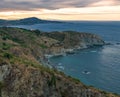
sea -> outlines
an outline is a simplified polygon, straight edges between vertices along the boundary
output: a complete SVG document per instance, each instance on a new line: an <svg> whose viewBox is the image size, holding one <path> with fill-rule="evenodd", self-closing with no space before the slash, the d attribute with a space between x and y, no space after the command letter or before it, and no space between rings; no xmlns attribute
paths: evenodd
<svg viewBox="0 0 120 97"><path fill-rule="evenodd" d="M120 94L120 21L66 21L68 22L54 23L48 23L29 25L23 25L13 26L11 27L16 27L29 29L34 30L32 29L37 29L45 32L58 31L69 31L88 32L93 33L101 36L105 42L112 44L110 45L106 45L102 47L95 47L77 51L75 54L72 54L64 56L54 57L50 58L50 62L59 70L70 76L80 79L80 81L89 86L93 86L102 90L115 93Z"/></svg>

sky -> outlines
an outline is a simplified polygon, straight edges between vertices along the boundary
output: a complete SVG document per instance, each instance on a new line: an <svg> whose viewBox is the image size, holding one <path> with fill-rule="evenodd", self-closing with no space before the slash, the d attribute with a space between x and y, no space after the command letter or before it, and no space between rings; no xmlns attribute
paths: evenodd
<svg viewBox="0 0 120 97"><path fill-rule="evenodd" d="M1 0L0 3L0 19L18 19L30 17L37 17L42 19L53 20L95 20L116 21L120 21L120 0Z"/></svg>

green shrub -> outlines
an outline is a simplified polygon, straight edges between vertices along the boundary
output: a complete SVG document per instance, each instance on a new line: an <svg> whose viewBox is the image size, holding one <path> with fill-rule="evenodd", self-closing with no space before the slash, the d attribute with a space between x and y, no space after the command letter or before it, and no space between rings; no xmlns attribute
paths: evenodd
<svg viewBox="0 0 120 97"><path fill-rule="evenodd" d="M10 37L9 35L4 35L3 37L2 35L2 40L4 40L4 41L11 38Z"/></svg>
<svg viewBox="0 0 120 97"><path fill-rule="evenodd" d="M2 43L2 48L3 50L7 50L10 49L11 45L10 44Z"/></svg>
<svg viewBox="0 0 120 97"><path fill-rule="evenodd" d="M48 86L55 86L56 88L56 78L54 74L53 74L51 78L47 83L48 83Z"/></svg>
<svg viewBox="0 0 120 97"><path fill-rule="evenodd" d="M41 33L42 32L38 30L34 30L34 32L38 37Z"/></svg>
<svg viewBox="0 0 120 97"><path fill-rule="evenodd" d="M9 53L4 53L3 57L4 55L4 58L10 59L14 57Z"/></svg>
<svg viewBox="0 0 120 97"><path fill-rule="evenodd" d="M6 37L2 37L2 40L7 40L7 38Z"/></svg>
<svg viewBox="0 0 120 97"><path fill-rule="evenodd" d="M23 44L24 42L24 41L16 38L12 38L13 41L19 43L19 44Z"/></svg>
<svg viewBox="0 0 120 97"><path fill-rule="evenodd" d="M48 48L47 47L46 45L42 44L40 44L40 47L44 49Z"/></svg>
<svg viewBox="0 0 120 97"><path fill-rule="evenodd" d="M15 38L12 38L12 41L19 43L22 47L27 47L27 46L24 40Z"/></svg>

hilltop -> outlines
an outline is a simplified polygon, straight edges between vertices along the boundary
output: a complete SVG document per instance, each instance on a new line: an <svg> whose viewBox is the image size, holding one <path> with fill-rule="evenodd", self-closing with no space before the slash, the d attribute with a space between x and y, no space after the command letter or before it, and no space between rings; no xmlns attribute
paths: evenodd
<svg viewBox="0 0 120 97"><path fill-rule="evenodd" d="M30 25L44 23L60 23L62 22L56 21L44 20L34 17L29 17L31 18L27 18L16 20L4 20L0 19L0 26L4 26L17 25Z"/></svg>
<svg viewBox="0 0 120 97"><path fill-rule="evenodd" d="M61 53L65 53L72 50L81 49L94 46L101 46L105 44L105 42L98 36L93 34L87 33L81 33L68 31L62 32L42 32L38 30L30 30L15 28L10 28L2 27L4 28L0 28L0 97L119 97L117 95L100 90L93 87L84 85L84 84L77 79L68 76L61 72L51 68L51 69L43 64L41 60L43 60L46 54L49 55L57 55Z"/></svg>

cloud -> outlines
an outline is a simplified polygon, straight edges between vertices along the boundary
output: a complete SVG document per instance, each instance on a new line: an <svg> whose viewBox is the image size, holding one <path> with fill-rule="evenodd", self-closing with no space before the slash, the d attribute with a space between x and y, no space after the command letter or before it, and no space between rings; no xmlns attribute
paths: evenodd
<svg viewBox="0 0 120 97"><path fill-rule="evenodd" d="M89 4L89 6L109 6L120 5L120 1L116 0L100 0L100 1L92 3L93 4Z"/></svg>
<svg viewBox="0 0 120 97"><path fill-rule="evenodd" d="M67 20L120 20L120 0L1 0L0 3L0 18L3 19L18 19L28 17L36 17L44 19L50 19Z"/></svg>
<svg viewBox="0 0 120 97"><path fill-rule="evenodd" d="M17 19L31 17L37 17L43 19L49 19L54 20L52 19L61 20L120 20L120 15L119 8L120 10L120 5L118 6L110 6L94 7L89 7L73 8L63 8L51 10L49 9L38 9L35 11L12 11L4 12L0 12L0 18L3 19Z"/></svg>
<svg viewBox="0 0 120 97"><path fill-rule="evenodd" d="M120 0L1 0L0 7L1 10L9 9L10 11L10 9L13 10L13 9L18 10L33 10L38 8L51 9L67 8L71 7L76 8L84 7L93 6L104 6L108 5L106 6L116 5L120 5Z"/></svg>

